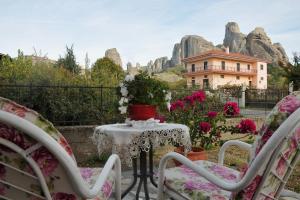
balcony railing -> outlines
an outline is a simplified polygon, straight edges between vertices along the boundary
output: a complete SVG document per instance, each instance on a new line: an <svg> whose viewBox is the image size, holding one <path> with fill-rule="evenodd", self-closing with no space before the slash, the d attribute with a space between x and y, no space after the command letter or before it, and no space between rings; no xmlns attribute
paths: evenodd
<svg viewBox="0 0 300 200"><path fill-rule="evenodd" d="M242 66L239 70L236 66L226 66L224 67L216 65L209 65L205 67L204 66L198 67L195 68L195 71L193 71L189 68L187 73L196 73L214 72L225 73L242 74L256 74L257 72L257 70L255 69L242 68Z"/></svg>

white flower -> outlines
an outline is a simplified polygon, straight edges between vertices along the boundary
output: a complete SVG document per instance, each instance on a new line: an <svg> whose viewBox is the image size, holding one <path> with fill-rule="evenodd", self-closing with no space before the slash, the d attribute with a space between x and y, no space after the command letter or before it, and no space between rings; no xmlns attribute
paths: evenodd
<svg viewBox="0 0 300 200"><path fill-rule="evenodd" d="M171 96L171 92L168 92L165 97L166 102L167 101L170 101L172 97Z"/></svg>
<svg viewBox="0 0 300 200"><path fill-rule="evenodd" d="M122 86L124 87L121 87L120 93L121 91L122 96L126 97L128 95L128 91L126 87Z"/></svg>
<svg viewBox="0 0 300 200"><path fill-rule="evenodd" d="M149 93L149 97L152 98L154 97L152 93Z"/></svg>
<svg viewBox="0 0 300 200"><path fill-rule="evenodd" d="M118 108L121 114L125 114L127 111L127 106L121 106Z"/></svg>
<svg viewBox="0 0 300 200"><path fill-rule="evenodd" d="M124 103L128 103L128 98L122 97L119 102L119 104L121 107Z"/></svg>
<svg viewBox="0 0 300 200"><path fill-rule="evenodd" d="M211 97L215 95L209 91L205 91L205 94L209 97Z"/></svg>
<svg viewBox="0 0 300 200"><path fill-rule="evenodd" d="M119 84L120 87L123 87L124 85L123 81L122 83Z"/></svg>
<svg viewBox="0 0 300 200"><path fill-rule="evenodd" d="M129 74L129 76L128 74L125 78L125 81L129 82L134 80L135 77L134 76Z"/></svg>

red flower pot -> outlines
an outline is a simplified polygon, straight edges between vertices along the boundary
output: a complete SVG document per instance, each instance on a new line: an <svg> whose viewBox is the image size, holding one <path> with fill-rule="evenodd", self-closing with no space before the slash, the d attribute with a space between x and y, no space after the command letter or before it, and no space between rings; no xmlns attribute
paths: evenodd
<svg viewBox="0 0 300 200"><path fill-rule="evenodd" d="M191 160L192 161L202 160L206 160L208 159L207 152L203 149L199 147L192 147L192 151L191 151L187 153L187 158ZM174 151L183 155L184 155L184 149L183 147L179 147L174 150ZM173 160L176 166L178 166L182 165L181 163L175 160Z"/></svg>
<svg viewBox="0 0 300 200"><path fill-rule="evenodd" d="M133 105L129 105L129 118L132 120L147 120L151 118L155 118L156 114L156 106L152 105L145 105L139 104L135 104Z"/></svg>

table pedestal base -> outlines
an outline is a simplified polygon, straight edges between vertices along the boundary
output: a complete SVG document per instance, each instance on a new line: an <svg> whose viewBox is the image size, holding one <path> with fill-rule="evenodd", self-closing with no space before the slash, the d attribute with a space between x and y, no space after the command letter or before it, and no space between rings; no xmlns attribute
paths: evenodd
<svg viewBox="0 0 300 200"><path fill-rule="evenodd" d="M133 172L133 181L129 187L122 193L122 198L124 198L133 188L137 183L139 178L139 180L138 187L136 193L136 200L140 199L139 198L139 194L143 185L146 200L149 200L148 183L148 179L150 180L151 184L157 187L157 185L154 179L153 164L153 152L152 147L151 145L149 152L149 160L148 160L147 159L147 152L145 152L141 150L140 155L140 159L139 157L140 165L139 167L140 169L138 173L137 164L137 158L133 158L132 160ZM149 161L149 169L147 166L147 161Z"/></svg>

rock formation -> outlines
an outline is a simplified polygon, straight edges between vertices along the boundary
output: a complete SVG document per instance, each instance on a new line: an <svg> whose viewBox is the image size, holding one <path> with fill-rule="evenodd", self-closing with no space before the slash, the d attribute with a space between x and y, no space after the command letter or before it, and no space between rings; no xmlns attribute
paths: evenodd
<svg viewBox="0 0 300 200"><path fill-rule="evenodd" d="M180 42L175 44L173 50L171 59L169 60L165 57L157 58L154 62L150 61L147 65L147 70L151 72L159 72L170 67L174 67L182 64L181 60L184 58L197 55L203 52L215 49L225 49L225 47L229 47L230 52L236 52L247 55L253 56L259 58L265 59L271 62L276 63L280 61L286 63L288 62L288 58L284 49L279 43L272 43L271 39L268 37L263 28L256 28L251 32L247 35L240 32L240 29L237 23L233 22L226 23L225 32L225 37L222 44L214 46L213 43L206 40L202 37L197 35L187 35L182 38Z"/></svg>
<svg viewBox="0 0 300 200"><path fill-rule="evenodd" d="M231 52L238 52L244 54L249 55L260 58L265 59L274 63L278 63L279 61L288 62L288 58L281 44L277 43L273 44L271 40L267 35L263 28L259 27L256 28L246 36L240 32L238 24L234 22L229 22L226 26L225 37L223 41L223 46L228 46Z"/></svg>
<svg viewBox="0 0 300 200"><path fill-rule="evenodd" d="M226 25L225 30L225 37L223 41L223 46L225 47L229 47L229 51L232 52L245 52L246 38L246 36L240 32L240 30L238 24L234 22L230 22Z"/></svg>
<svg viewBox="0 0 300 200"><path fill-rule="evenodd" d="M116 64L120 66L122 66L122 63L120 55L118 52L116 48L112 48L105 51L105 57L106 57L110 59Z"/></svg>

